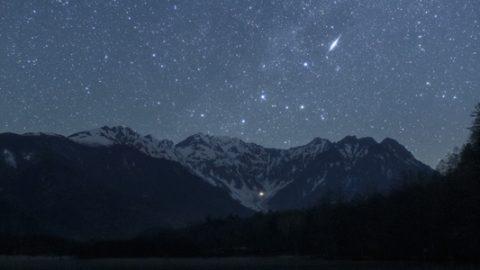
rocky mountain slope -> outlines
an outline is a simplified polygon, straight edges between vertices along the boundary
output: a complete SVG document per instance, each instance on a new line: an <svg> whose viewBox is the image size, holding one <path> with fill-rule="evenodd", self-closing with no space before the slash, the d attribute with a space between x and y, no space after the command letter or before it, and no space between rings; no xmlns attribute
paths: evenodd
<svg viewBox="0 0 480 270"><path fill-rule="evenodd" d="M134 148L152 157L166 159L178 162L202 179L214 186L222 188L228 192L231 197L253 210L262 210L307 207L321 200L348 200L369 195L378 192L384 193L401 185L402 176L406 173L432 173L432 169L414 158L412 154L396 141L388 138L379 143L371 138L359 138L349 136L338 142L331 142L325 139L317 138L305 145L288 149L275 149L267 148L235 138L212 136L200 133L191 136L176 144L167 140L158 140L149 135L143 136L126 127L101 127L103 128L72 134L69 139L78 143L95 147L102 146L122 145Z"/></svg>
<svg viewBox="0 0 480 270"><path fill-rule="evenodd" d="M224 217L231 214L247 215L253 212L232 199L223 189L213 186L192 174L179 163L146 155L127 145L128 141L100 147L92 147L77 143L63 136L40 134L31 134L21 135L5 133L0 135L0 221L0 234L44 234L78 238L100 238L131 237L146 230L162 227L176 227L204 221L206 217Z"/></svg>

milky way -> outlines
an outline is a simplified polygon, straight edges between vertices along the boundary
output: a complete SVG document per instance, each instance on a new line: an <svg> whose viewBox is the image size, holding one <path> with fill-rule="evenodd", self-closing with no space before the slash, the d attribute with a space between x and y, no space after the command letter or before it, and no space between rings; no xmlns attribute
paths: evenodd
<svg viewBox="0 0 480 270"><path fill-rule="evenodd" d="M433 165L455 146L463 144L468 133L469 114L476 102L480 101L480 0L409 1L296 1L66 1L34 1L2 0L0 7L0 132L46 131L67 134L106 125L126 125L142 133L178 141L196 132L233 136L268 146L285 148L305 143L316 137L338 140L349 134L373 137L378 140L388 137L397 139L423 161Z"/></svg>

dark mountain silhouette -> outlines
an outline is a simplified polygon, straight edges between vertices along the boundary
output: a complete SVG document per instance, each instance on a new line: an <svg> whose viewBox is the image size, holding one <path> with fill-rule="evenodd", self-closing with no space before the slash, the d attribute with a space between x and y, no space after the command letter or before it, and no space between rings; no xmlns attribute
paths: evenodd
<svg viewBox="0 0 480 270"><path fill-rule="evenodd" d="M187 171L182 165L168 160L150 157L130 147L119 145L108 147L89 147L74 142L62 136L0 134L0 153L2 158L0 164L0 204L2 219L1 233L27 234L42 233L69 237L90 238L128 237L151 228L166 226L176 227L202 221L208 216L217 217L233 214L245 215L251 212L232 199L222 190L212 186Z"/></svg>

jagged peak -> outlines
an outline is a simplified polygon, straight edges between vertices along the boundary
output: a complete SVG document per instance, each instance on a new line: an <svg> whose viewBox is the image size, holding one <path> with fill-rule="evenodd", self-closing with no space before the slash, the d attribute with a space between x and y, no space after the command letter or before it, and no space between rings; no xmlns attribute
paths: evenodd
<svg viewBox="0 0 480 270"><path fill-rule="evenodd" d="M125 126L102 126L102 127L89 130L87 130L75 133L67 137L73 137L77 136L81 134L86 135L103 134L107 134L111 135L116 134L126 134L139 135L137 132L130 128Z"/></svg>
<svg viewBox="0 0 480 270"><path fill-rule="evenodd" d="M73 134L67 137L72 140L80 143L91 144L107 145L118 144L125 144L129 145L139 140L146 142L164 146L173 147L174 143L170 140L159 140L152 135L143 136L131 128L124 126L102 126L102 127L95 129L79 132Z"/></svg>
<svg viewBox="0 0 480 270"><path fill-rule="evenodd" d="M380 144L383 146L387 147L391 149L403 150L408 151L404 146L394 139L388 137L383 140L382 140Z"/></svg>
<svg viewBox="0 0 480 270"><path fill-rule="evenodd" d="M121 126L115 126L111 127L107 126L104 126L99 128L80 132L68 136L68 138L76 142L85 144L98 145L126 144L132 140L137 139L141 136L131 129L127 127Z"/></svg>
<svg viewBox="0 0 480 270"><path fill-rule="evenodd" d="M343 138L343 139L340 140L335 144L340 145L346 145L357 144L359 143L359 139L354 135L348 135Z"/></svg>
<svg viewBox="0 0 480 270"><path fill-rule="evenodd" d="M388 148L389 150L394 152L398 154L400 153L403 154L408 155L408 156L413 158L413 154L404 147L406 146L404 146L394 139L387 137L380 143L382 146Z"/></svg>
<svg viewBox="0 0 480 270"><path fill-rule="evenodd" d="M306 145L317 145L322 144L320 145L326 144L330 144L331 142L327 139L322 138L318 137L316 137Z"/></svg>
<svg viewBox="0 0 480 270"><path fill-rule="evenodd" d="M68 137L71 140L78 143L91 146L102 146L123 145L131 147L153 157L164 158L174 160L176 159L174 152L174 145L173 141L167 140L158 140L152 135L142 135L130 128L125 126L115 126L111 127L106 126L88 131L85 131L73 134Z"/></svg>
<svg viewBox="0 0 480 270"><path fill-rule="evenodd" d="M186 140L190 139L192 141L210 141L213 137L213 136L206 134L202 132L198 132L186 138Z"/></svg>
<svg viewBox="0 0 480 270"><path fill-rule="evenodd" d="M382 140L380 144L385 145L397 145L401 146L401 144L399 142L392 138L388 137L386 137L386 138Z"/></svg>

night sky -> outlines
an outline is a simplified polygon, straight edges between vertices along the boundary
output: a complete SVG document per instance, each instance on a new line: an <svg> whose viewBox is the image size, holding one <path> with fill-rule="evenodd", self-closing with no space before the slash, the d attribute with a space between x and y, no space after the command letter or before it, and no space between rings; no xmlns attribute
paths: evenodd
<svg viewBox="0 0 480 270"><path fill-rule="evenodd" d="M267 146L285 148L306 143L316 136L338 141L346 135L371 136L378 140L391 136L403 144L421 160L433 166L447 153L464 142L468 134L469 114L480 97L480 0L415 1L411 0L349 1L150 1L0 0L0 132L25 132L34 131L53 132L65 135L106 125L126 125L142 133L178 141L198 132L237 137Z"/></svg>

